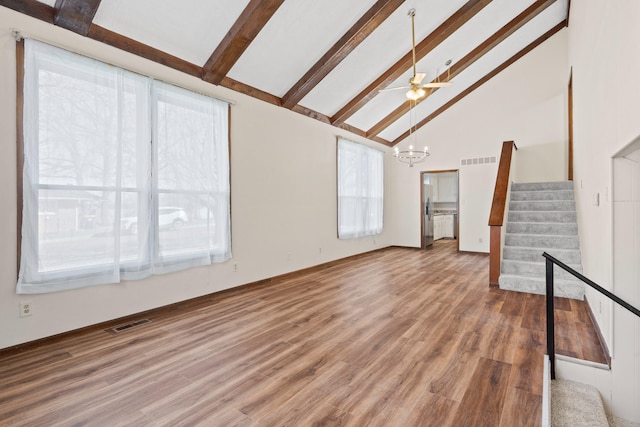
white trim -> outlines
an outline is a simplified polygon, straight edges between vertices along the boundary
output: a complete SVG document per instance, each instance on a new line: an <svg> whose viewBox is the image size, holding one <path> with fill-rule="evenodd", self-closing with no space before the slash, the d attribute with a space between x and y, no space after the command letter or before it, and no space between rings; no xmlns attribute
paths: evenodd
<svg viewBox="0 0 640 427"><path fill-rule="evenodd" d="M542 427L551 427L551 405L550 372L550 368L549 355L544 355L543 381L542 404Z"/></svg>
<svg viewBox="0 0 640 427"><path fill-rule="evenodd" d="M556 360L558 360L575 364L583 366L590 367L602 370L609 371L611 370L609 365L591 361L579 359L559 354L556 354Z"/></svg>

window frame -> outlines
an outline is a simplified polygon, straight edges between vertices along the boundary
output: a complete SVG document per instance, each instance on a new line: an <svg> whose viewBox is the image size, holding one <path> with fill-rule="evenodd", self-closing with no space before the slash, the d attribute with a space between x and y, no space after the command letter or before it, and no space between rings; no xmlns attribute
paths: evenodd
<svg viewBox="0 0 640 427"><path fill-rule="evenodd" d="M129 261L121 261L115 258L114 264L124 275L133 266L141 264L150 266L151 272L141 277L125 277L126 280L135 280L162 273L190 268L190 266L173 269L172 266L194 259L193 255L196 251L179 253L172 255L160 255L159 195L163 193L171 193L176 191L159 189L157 185L158 175L155 162L158 148L152 137L154 130L158 125L153 118L148 121L150 144L148 171L151 184L147 192L154 196L148 207L153 217L146 240L148 247L142 250L145 259ZM16 41L16 145L17 237L16 241L17 255L17 276L20 277L23 252L24 199L25 147L25 135L24 128L26 48L25 39L21 38ZM226 172L221 178L228 183L227 191L213 191L206 194L217 199L224 198L222 208L226 208L227 220L224 225L225 235L218 241L223 243L222 249L216 249L210 245L207 251L210 262L223 262L232 258L231 215L231 103L227 101L186 89L145 76L141 76L150 80L149 88L156 82L227 104L226 109L226 134L221 142L226 152L224 158ZM59 281L72 280L93 277L95 273L114 268L111 264L98 261L92 266L45 272L38 271L37 275L47 277L44 284L28 285L37 288L32 291L18 293L40 293L91 286L91 284L59 288L54 284ZM115 184L113 188L106 186L83 186L42 184L38 178L37 189L42 190L50 189L57 190L66 189L78 191L113 191L117 198L126 193L140 193L140 188ZM155 114L159 97L149 92L147 101L150 114ZM162 265L157 272L152 265L162 259ZM116 230L120 229L121 211L117 216L119 224L113 223ZM120 249L120 237L114 237L118 246L118 258ZM81 274L68 274L74 270L82 270ZM35 239L36 255L40 239ZM128 73L137 74L121 67L116 67ZM51 290L40 290L44 286L52 286ZM194 191L188 193L204 194L203 191ZM37 217L39 211L39 207L34 210ZM87 58L103 64L103 61ZM186 194L183 190L178 194ZM35 262L40 259L38 254ZM205 253L200 249L199 254Z"/></svg>
<svg viewBox="0 0 640 427"><path fill-rule="evenodd" d="M384 152L363 144L352 141L339 136L336 139L336 178L337 214L337 235L338 239L343 240L379 235L383 233L384 227ZM368 169L366 172L367 181L366 194L342 195L342 187L341 183L344 178L341 174L342 170L341 165L341 143L347 146L358 147L360 157L366 156ZM379 227L367 227L367 223L363 221L363 228L358 228L357 221L354 227L354 231L350 232L345 232L341 226L342 210L342 200L346 198L358 200L366 205L367 209L361 210L360 214L363 215L370 211L370 205L379 199ZM372 184L371 166L368 161L376 156L380 173L377 184L380 193L375 196L371 196ZM364 189L361 187L354 190L356 193ZM360 162L358 166L363 166Z"/></svg>

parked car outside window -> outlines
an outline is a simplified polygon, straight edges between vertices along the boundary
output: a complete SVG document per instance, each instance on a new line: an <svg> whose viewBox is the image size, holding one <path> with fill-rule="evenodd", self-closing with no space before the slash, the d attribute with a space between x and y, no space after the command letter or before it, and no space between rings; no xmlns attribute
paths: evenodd
<svg viewBox="0 0 640 427"><path fill-rule="evenodd" d="M161 207L159 210L158 215L159 229L165 229L178 230L189 221L186 213L182 208L176 207ZM137 234L137 224L138 220L137 216L131 216L121 218L121 229L131 234Z"/></svg>

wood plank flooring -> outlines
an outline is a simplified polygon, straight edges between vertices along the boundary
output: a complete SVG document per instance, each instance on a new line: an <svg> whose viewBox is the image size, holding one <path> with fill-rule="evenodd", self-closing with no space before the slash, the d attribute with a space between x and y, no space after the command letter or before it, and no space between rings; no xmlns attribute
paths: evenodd
<svg viewBox="0 0 640 427"><path fill-rule="evenodd" d="M540 424L543 356L545 344L544 297L488 288L488 255L456 253L456 241L438 241L432 250L392 248L334 263L325 269L273 280L270 284L231 290L192 302L153 312L149 323L115 334L98 329L18 351L0 353L0 426L312 426L535 426ZM582 302L558 301L558 346L562 351L583 357L597 358L597 346L591 342L592 327Z"/></svg>

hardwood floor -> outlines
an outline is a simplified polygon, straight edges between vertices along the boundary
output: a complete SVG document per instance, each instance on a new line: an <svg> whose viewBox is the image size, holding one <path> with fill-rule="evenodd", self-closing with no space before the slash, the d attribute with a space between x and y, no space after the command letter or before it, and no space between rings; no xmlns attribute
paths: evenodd
<svg viewBox="0 0 640 427"><path fill-rule="evenodd" d="M456 253L456 241L437 241L434 250L392 248L335 263L326 269L273 280L270 284L235 289L155 312L148 323L115 334L98 329L18 351L0 353L0 426L312 426L535 426L540 424L543 356L545 344L544 297L488 288L488 255ZM597 349L590 343L589 320L581 302L559 300L557 347L576 355L594 357Z"/></svg>

